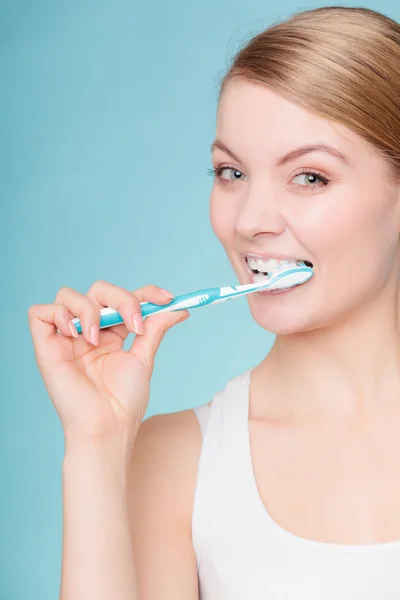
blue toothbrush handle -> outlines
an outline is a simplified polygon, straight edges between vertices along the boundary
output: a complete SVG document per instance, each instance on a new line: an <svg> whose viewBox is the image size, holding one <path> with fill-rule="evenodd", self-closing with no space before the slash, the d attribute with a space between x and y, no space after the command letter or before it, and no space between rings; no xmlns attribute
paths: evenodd
<svg viewBox="0 0 400 600"><path fill-rule="evenodd" d="M284 289L305 283L313 274L313 269L305 265L294 268L290 268L276 273L269 278L264 282L228 287L220 287L208 288L201 290L178 296L169 303L165 305L159 305L148 302L142 302L140 305L143 318L158 312L164 312L184 310L226 301L234 297L239 297L246 294L264 289ZM123 318L117 310L110 308L102 308L100 311L100 328L104 328L109 327L123 323ZM74 323L78 333L82 333L80 318L75 318L71 320Z"/></svg>
<svg viewBox="0 0 400 600"><path fill-rule="evenodd" d="M210 304L220 297L220 288L208 288L206 289L200 290L178 296L171 301L168 305L159 305L148 302L141 303L141 311L143 316L145 317L158 312L165 312L181 310L191 309Z"/></svg>
<svg viewBox="0 0 400 600"><path fill-rule="evenodd" d="M220 288L208 288L201 290L181 295L176 297L168 305L159 305L149 302L142 302L140 305L143 318L159 312L168 312L182 310L191 309L213 303L220 300ZM100 310L100 329L109 327L123 323L124 321L120 313L112 309L106 308ZM78 333L82 333L82 330L79 317L72 319Z"/></svg>

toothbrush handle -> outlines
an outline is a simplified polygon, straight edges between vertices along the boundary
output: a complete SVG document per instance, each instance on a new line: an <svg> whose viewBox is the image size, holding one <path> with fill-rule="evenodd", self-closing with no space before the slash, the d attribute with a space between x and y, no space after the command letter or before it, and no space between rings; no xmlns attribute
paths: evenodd
<svg viewBox="0 0 400 600"><path fill-rule="evenodd" d="M152 314L163 312L168 312L195 308L201 306L212 303L220 299L220 288L209 288L185 294L176 297L168 305L159 305L148 302L143 302L140 304L141 308L141 313L144 318ZM119 312L114 309L108 308L104 308L100 310L100 329L109 327L123 323L123 319ZM72 319L78 333L82 333L81 325L79 317Z"/></svg>
<svg viewBox="0 0 400 600"><path fill-rule="evenodd" d="M156 313L190 309L209 304L213 301L216 296L219 296L219 288L209 288L185 294L176 297L167 305L157 305L149 302L141 303L141 309L143 317Z"/></svg>

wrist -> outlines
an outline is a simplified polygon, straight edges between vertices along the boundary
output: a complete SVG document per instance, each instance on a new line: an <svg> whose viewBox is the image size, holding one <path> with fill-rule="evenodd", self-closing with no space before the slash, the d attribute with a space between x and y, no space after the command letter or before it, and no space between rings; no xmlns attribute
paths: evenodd
<svg viewBox="0 0 400 600"><path fill-rule="evenodd" d="M128 475L129 467L134 439L128 440L116 435L103 436L92 436L84 437L73 435L65 435L65 450L63 462L63 470L65 474L72 472L84 471L95 474L114 474L125 482Z"/></svg>

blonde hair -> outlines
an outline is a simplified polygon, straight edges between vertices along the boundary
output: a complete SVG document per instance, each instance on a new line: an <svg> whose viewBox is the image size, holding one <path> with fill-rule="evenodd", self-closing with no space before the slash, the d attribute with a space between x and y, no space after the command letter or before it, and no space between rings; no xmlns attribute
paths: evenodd
<svg viewBox="0 0 400 600"><path fill-rule="evenodd" d="M228 83L236 77L263 84L280 94L325 118L342 124L369 142L387 162L389 178L400 181L400 26L397 22L378 12L365 8L353 8L332 6L298 12L287 20L271 26L251 39L236 55L228 71L222 80L219 96L219 101Z"/></svg>

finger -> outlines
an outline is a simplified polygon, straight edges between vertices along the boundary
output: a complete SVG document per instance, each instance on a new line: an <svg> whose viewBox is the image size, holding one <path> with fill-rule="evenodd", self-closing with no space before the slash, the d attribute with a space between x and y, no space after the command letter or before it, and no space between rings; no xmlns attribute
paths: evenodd
<svg viewBox="0 0 400 600"><path fill-rule="evenodd" d="M162 304L169 303L175 296L169 291L154 285L147 285L138 289L133 291L133 292L140 301L147 301L155 303Z"/></svg>
<svg viewBox="0 0 400 600"><path fill-rule="evenodd" d="M34 343L36 345L46 341L55 334L58 328L65 336L73 336L73 331L69 325L72 316L67 307L59 304L42 304L31 306L28 311L28 320Z"/></svg>
<svg viewBox="0 0 400 600"><path fill-rule="evenodd" d="M146 320L145 325L145 335L141 336L137 336L133 342L129 352L142 360L145 366L150 377L154 366L154 359L162 340L169 329L178 324L188 319L191 314L186 310L181 310L168 313L155 314Z"/></svg>
<svg viewBox="0 0 400 600"><path fill-rule="evenodd" d="M86 341L96 346L99 344L99 335L100 309L98 305L93 299L70 288L65 287L60 289L56 297L55 303L65 306L73 316L80 318L82 329L82 334Z"/></svg>
<svg viewBox="0 0 400 600"><path fill-rule="evenodd" d="M144 333L144 329L140 303L146 301L161 305L170 303L174 296L168 292L153 285L148 285L132 292L104 281L96 281L88 292L88 296L94 300L98 305L115 309L120 313L125 323L109 329L115 329L124 340L127 336L129 331L140 335Z"/></svg>

